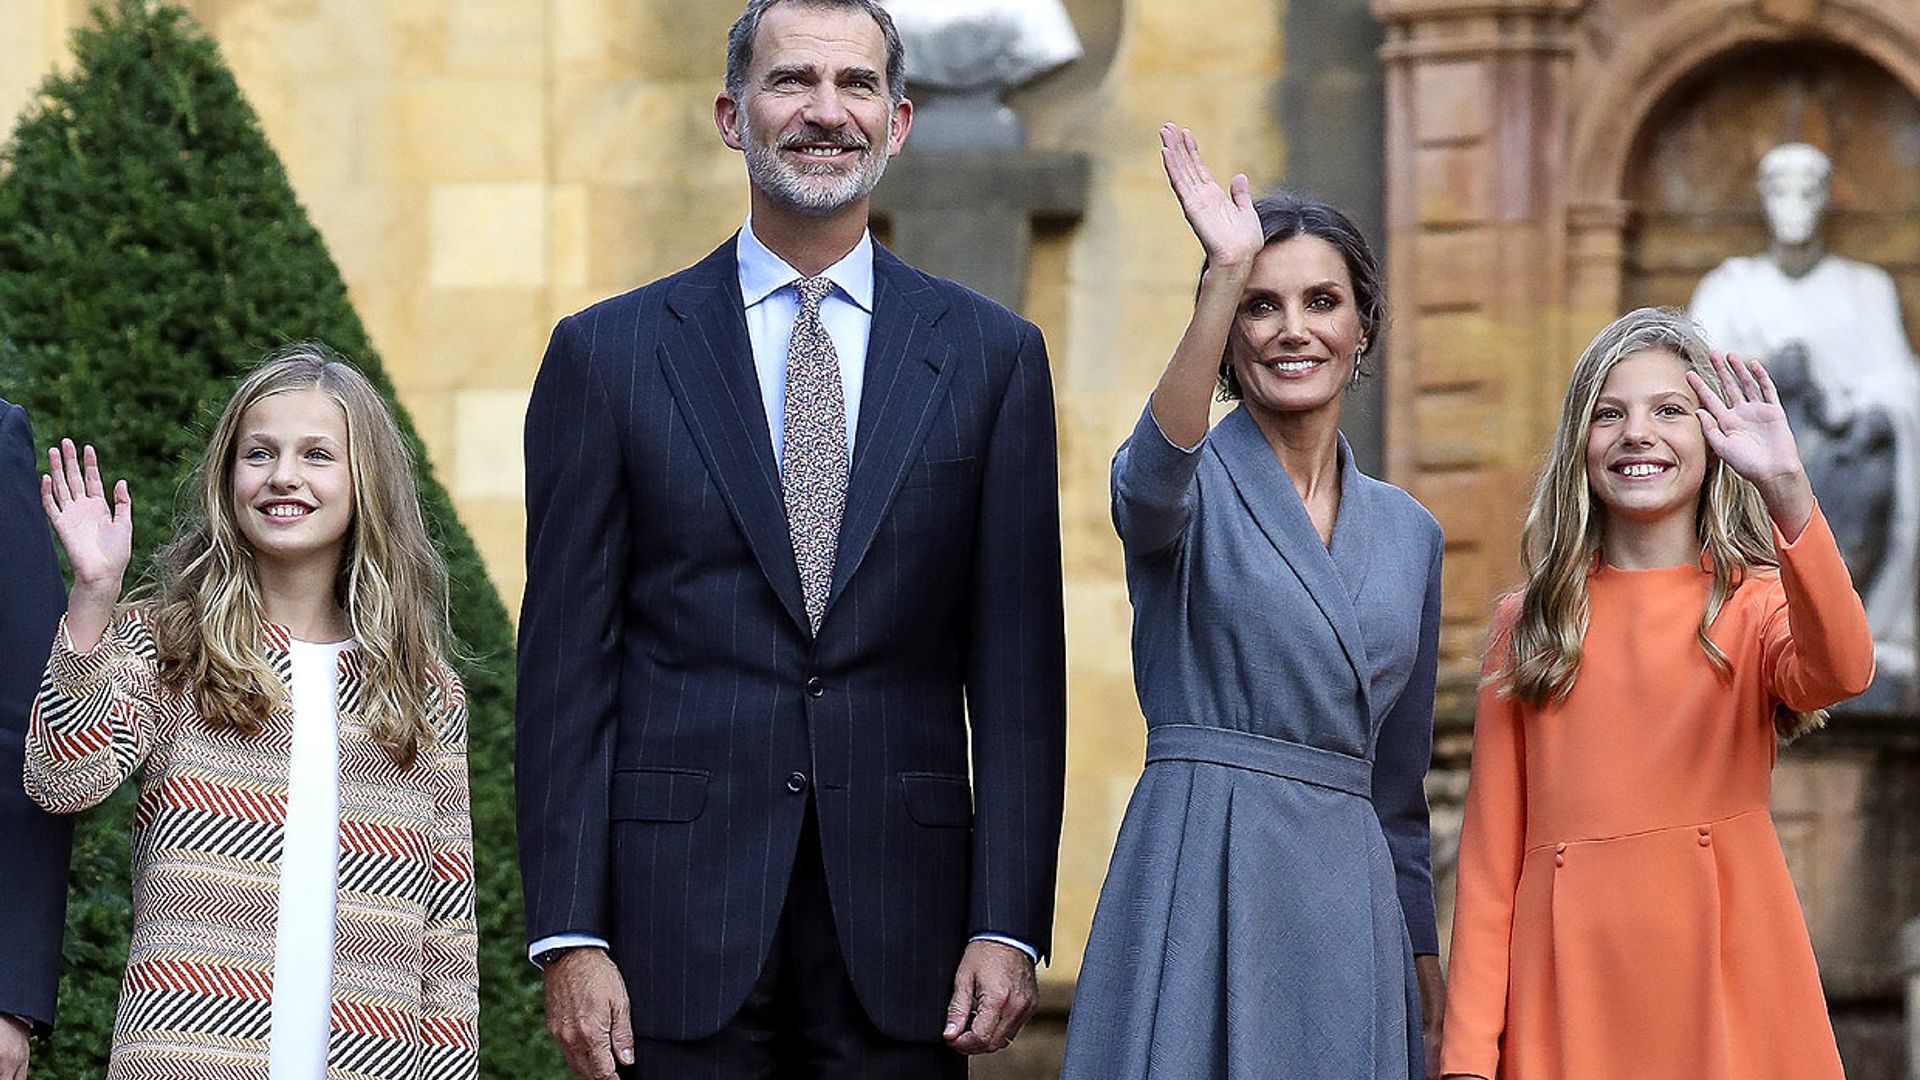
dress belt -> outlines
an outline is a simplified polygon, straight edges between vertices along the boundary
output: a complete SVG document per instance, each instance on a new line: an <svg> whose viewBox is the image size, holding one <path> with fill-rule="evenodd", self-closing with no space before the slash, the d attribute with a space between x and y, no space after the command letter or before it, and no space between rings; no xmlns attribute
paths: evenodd
<svg viewBox="0 0 1920 1080"><path fill-rule="evenodd" d="M1258 772L1329 788L1370 800L1373 765L1367 760L1282 739L1231 729L1197 725L1174 724L1151 727L1148 734L1146 762L1177 761L1206 763Z"/></svg>

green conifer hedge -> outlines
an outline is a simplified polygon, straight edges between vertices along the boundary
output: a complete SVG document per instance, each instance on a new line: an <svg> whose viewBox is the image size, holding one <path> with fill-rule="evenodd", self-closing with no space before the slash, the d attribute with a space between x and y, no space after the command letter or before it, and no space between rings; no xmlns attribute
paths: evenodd
<svg viewBox="0 0 1920 1080"><path fill-rule="evenodd" d="M393 391L335 267L213 41L180 8L154 0L115 0L76 34L73 70L47 80L0 154L0 394L27 407L43 443L65 435L95 443L107 474L128 478L136 503L136 578L170 529L181 487L237 377L275 347L292 340L318 338L353 358L391 400ZM471 699L471 764L481 948L482 1075L489 1078L563 1077L567 1074L542 1027L536 976L524 956L511 786L512 628L472 543L428 465L410 421L395 404L420 463L420 484L452 571L453 624L470 660L460 664ZM75 1080L102 1075L129 932L127 845L131 785L106 806L83 817L77 832L58 1029L35 1054L34 1076Z"/></svg>

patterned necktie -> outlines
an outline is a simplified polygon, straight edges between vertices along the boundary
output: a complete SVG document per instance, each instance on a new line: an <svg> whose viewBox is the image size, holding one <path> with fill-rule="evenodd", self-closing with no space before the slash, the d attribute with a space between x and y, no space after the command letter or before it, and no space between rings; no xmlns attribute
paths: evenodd
<svg viewBox="0 0 1920 1080"><path fill-rule="evenodd" d="M844 399L837 353L820 317L820 303L835 286L826 277L809 277L794 283L802 305L791 332L785 383L783 497L807 615L813 632L817 633L830 586L845 503L849 463Z"/></svg>

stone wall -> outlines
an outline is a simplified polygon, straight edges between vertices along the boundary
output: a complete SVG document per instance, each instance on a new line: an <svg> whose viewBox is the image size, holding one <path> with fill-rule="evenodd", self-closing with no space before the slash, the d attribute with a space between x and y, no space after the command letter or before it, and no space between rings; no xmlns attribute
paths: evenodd
<svg viewBox="0 0 1920 1080"><path fill-rule="evenodd" d="M188 5L219 41L345 276L355 302L511 608L523 587L520 417L551 324L564 314L687 265L721 242L745 216L747 188L740 161L715 136L711 115L733 3L674 0L189 0ZM1014 96L1035 148L1085 154L1092 163L1088 211L1080 226L1037 235L1024 311L1044 329L1054 359L1061 436L1071 675L1070 787L1054 965L1044 973L1050 1002L1060 1003L1075 974L1115 832L1140 764L1144 737L1131 683L1128 604L1107 508L1107 465L1186 322L1199 255L1162 178L1154 131L1168 118L1192 125L1222 172L1249 171L1258 190L1278 184L1286 167L1278 115L1286 0L1069 0L1088 57ZM0 0L0 115L15 116L44 72L64 60L66 34L85 18L86 0Z"/></svg>
<svg viewBox="0 0 1920 1080"><path fill-rule="evenodd" d="M1573 361L1591 333L1632 303L1684 301L1705 269L1765 242L1752 176L1759 153L1789 137L1826 146L1839 164L1830 241L1841 254L1888 263L1913 304L1911 243L1916 218L1911 159L1920 89L1920 9L1907 0L1371 0L1387 31L1389 276L1399 310L1388 368L1388 476L1420 496L1448 531L1439 758L1444 766L1464 759L1478 653L1492 596L1518 582L1517 542L1530 486ZM1920 857L1914 800L1920 791L1920 727L1912 714L1841 710L1831 727L1786 750L1774 775L1773 814L1807 920L1848 1076L1878 1080L1903 1075L1899 968L1893 945L1900 925L1920 909L1914 868ZM1452 891L1444 838L1458 827L1450 806L1436 802L1436 866L1442 907ZM1436 769L1431 789L1452 792L1458 773Z"/></svg>

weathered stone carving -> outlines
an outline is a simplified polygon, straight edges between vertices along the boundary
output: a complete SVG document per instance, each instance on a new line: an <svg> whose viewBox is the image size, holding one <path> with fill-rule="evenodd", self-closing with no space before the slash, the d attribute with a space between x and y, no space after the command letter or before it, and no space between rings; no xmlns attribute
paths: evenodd
<svg viewBox="0 0 1920 1080"><path fill-rule="evenodd" d="M1059 0L884 0L906 43L909 82L956 90L987 89L1003 92L1082 56L1081 45L1070 18Z"/></svg>
<svg viewBox="0 0 1920 1080"><path fill-rule="evenodd" d="M1920 918L1905 924L1900 936L1900 949L1903 971L1906 976L1906 998L1909 1076L1920 1077Z"/></svg>
<svg viewBox="0 0 1920 1080"><path fill-rule="evenodd" d="M874 214L890 226L893 248L921 268L955 279L1017 310L1026 302L1026 282L1034 221L1075 222L1084 211L1090 182L1088 163L1082 155L1027 149L1021 119L999 99L1004 92L1082 56L1082 47L1061 0L883 0L905 41L909 89L917 106L910 146L875 197Z"/></svg>
<svg viewBox="0 0 1920 1080"><path fill-rule="evenodd" d="M1811 145L1789 143L1770 150L1760 162L1759 185L1774 243L1766 253L1729 259L1700 281L1691 308L1716 348L1765 361L1788 409L1816 492L1844 550L1872 624L1881 683L1911 687L1915 676L1916 591L1920 589L1920 369L1903 328L1895 285L1884 269L1826 252L1819 229L1829 201L1830 160Z"/></svg>
<svg viewBox="0 0 1920 1080"><path fill-rule="evenodd" d="M1003 93L1082 56L1082 46L1061 0L884 0L906 44L908 80L921 110L915 121L914 144L923 150L994 151L1017 150L1024 145L1024 128L1016 115L999 100Z"/></svg>

